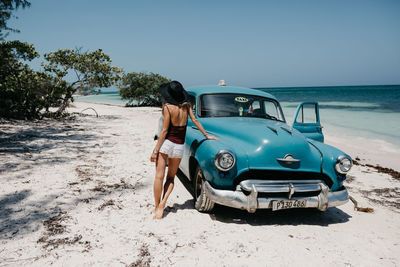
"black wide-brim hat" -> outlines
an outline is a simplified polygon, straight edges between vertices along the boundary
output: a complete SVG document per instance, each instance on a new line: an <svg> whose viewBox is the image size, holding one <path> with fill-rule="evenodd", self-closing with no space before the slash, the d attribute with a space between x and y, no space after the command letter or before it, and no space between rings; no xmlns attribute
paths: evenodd
<svg viewBox="0 0 400 267"><path fill-rule="evenodd" d="M183 103L188 102L188 95L186 91L183 87L181 83L177 81L171 81L173 82L163 84L160 86L159 91L162 96L166 102L171 104L178 105Z"/></svg>

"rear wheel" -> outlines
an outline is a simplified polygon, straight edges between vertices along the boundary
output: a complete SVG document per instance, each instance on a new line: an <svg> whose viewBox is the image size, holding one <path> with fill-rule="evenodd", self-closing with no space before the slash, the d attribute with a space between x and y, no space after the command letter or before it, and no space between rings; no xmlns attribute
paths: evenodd
<svg viewBox="0 0 400 267"><path fill-rule="evenodd" d="M207 197L205 193L204 184L205 180L202 172L200 166L198 166L196 170L195 175L193 180L194 186L194 193L195 207L198 211L203 212L208 212L212 210L214 206L214 202L209 198Z"/></svg>

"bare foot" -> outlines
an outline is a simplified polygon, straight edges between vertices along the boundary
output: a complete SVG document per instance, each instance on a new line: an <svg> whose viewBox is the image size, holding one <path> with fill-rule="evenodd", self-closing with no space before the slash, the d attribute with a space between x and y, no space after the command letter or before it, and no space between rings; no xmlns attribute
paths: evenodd
<svg viewBox="0 0 400 267"><path fill-rule="evenodd" d="M153 219L156 219L156 213L157 207L155 207L152 211L151 213L153 214Z"/></svg>
<svg viewBox="0 0 400 267"><path fill-rule="evenodd" d="M160 205L157 209L156 207L154 218L153 216L153 219L162 219L164 210L164 206Z"/></svg>

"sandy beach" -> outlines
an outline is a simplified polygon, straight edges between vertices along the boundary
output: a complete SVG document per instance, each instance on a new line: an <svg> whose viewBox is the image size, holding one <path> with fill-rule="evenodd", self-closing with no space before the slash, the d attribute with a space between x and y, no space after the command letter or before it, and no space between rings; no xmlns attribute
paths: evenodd
<svg viewBox="0 0 400 267"><path fill-rule="evenodd" d="M157 221L152 220L154 165L148 160L154 145L153 137L160 112L159 108L131 108L80 102L76 102L69 112L79 112L89 107L95 108L99 117L90 108L74 118L60 121L46 120L35 122L13 121L0 121L0 266L258 266L400 266L400 180L371 166L378 165L400 171L400 152L383 143L373 142L359 138L350 138L325 132L326 143L336 146L351 155L360 164L353 167L345 184L360 206L373 208L374 213L356 211L352 202L323 212L309 209L273 212L264 210L252 214L242 211L219 206L210 214L198 213L193 206L193 199L178 179L168 202L164 219Z"/></svg>

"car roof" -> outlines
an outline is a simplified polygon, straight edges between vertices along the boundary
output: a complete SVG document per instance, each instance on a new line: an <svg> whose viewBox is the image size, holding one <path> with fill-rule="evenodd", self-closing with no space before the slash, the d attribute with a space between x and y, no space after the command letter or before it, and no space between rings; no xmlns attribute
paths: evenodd
<svg viewBox="0 0 400 267"><path fill-rule="evenodd" d="M235 93L246 94L255 95L272 99L277 100L274 96L261 90L246 88L247 87L226 86L211 86L207 85L205 86L195 86L186 88L186 92L194 94L196 96L198 96L203 94L218 93Z"/></svg>

